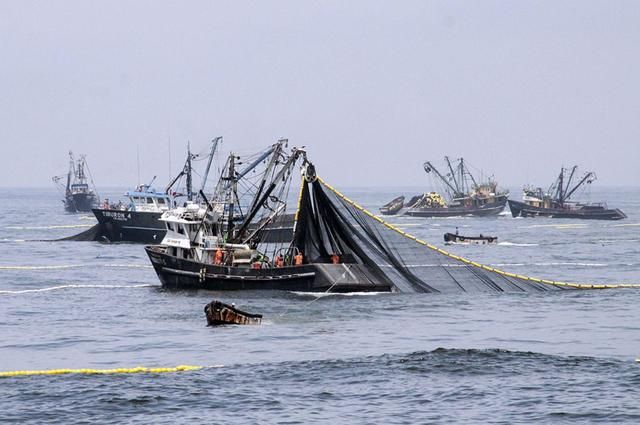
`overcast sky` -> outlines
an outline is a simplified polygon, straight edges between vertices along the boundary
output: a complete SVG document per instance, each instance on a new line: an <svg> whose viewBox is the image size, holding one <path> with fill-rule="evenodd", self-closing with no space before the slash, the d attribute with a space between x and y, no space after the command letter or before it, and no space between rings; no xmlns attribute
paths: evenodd
<svg viewBox="0 0 640 425"><path fill-rule="evenodd" d="M288 137L292 145L306 145L319 173L336 186L416 186L428 181L422 169L422 161L462 156L475 167L494 174L503 185L551 184L561 165L577 164L597 172L600 185L638 185L640 178L640 1L603 1L277 1L39 1L0 1L0 186L50 186L51 176L67 172L67 150L86 154L97 186L130 186L137 183L136 146L140 151L142 179L156 174L162 183L169 179L169 145L173 172L178 171L188 139L200 151L214 136L224 136L224 148L244 152L266 146L280 137Z"/></svg>

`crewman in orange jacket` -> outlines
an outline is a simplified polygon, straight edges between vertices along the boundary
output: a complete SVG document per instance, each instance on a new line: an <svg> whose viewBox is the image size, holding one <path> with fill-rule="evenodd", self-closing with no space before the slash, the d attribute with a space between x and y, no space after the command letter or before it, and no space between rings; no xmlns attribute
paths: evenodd
<svg viewBox="0 0 640 425"><path fill-rule="evenodd" d="M223 253L222 249L218 249L215 251L214 258L214 264L219 265L221 265L223 261L224 257L224 253Z"/></svg>

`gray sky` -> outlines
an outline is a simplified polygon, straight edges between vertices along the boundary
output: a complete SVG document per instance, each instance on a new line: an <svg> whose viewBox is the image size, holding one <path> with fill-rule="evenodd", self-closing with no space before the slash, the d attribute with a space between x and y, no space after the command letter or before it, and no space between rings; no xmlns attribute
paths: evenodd
<svg viewBox="0 0 640 425"><path fill-rule="evenodd" d="M157 173L160 183L169 180L168 148L170 139L174 172L181 164L187 139L199 150L218 134L224 136L226 149L247 150L263 147L281 137L288 137L292 144L307 146L320 174L337 186L419 185L428 181L422 169L423 160L464 156L472 165L494 174L503 185L550 184L561 165L577 164L597 172L600 185L637 184L640 180L640 1L342 1L125 1L14 1L0 1L0 186L50 186L50 176L67 172L67 149L86 154L98 187L136 184L136 145L140 149L142 179Z"/></svg>

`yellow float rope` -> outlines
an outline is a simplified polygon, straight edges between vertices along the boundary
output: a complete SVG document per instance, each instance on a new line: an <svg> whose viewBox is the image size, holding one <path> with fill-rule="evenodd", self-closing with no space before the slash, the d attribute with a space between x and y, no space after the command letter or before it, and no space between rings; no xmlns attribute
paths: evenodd
<svg viewBox="0 0 640 425"><path fill-rule="evenodd" d="M124 368L108 369L61 369L39 370L25 370L0 372L0 377L13 377L22 376L45 375L83 374L90 375L132 374L141 373L157 374L160 373L168 373L199 370L204 368L200 366L180 365L175 367L148 368L146 367Z"/></svg>
<svg viewBox="0 0 640 425"><path fill-rule="evenodd" d="M450 258L466 264L475 267L507 277L515 278L553 286L578 288L579 289L598 289L621 288L640 288L640 284L628 284L624 283L610 284L603 284L571 283L542 279L525 276L504 271L484 265L478 263L456 255L441 249L424 241L419 239L414 236L403 231L370 212L344 195L321 178L317 177L318 181L337 196L358 210L390 229L415 242Z"/></svg>

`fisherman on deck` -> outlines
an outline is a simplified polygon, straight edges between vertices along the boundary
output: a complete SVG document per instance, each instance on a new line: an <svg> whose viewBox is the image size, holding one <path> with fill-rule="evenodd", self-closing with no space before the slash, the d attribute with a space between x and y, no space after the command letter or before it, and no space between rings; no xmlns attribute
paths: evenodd
<svg viewBox="0 0 640 425"><path fill-rule="evenodd" d="M214 264L217 265L221 265L223 261L224 255L223 250L219 248L215 250L214 259Z"/></svg>
<svg viewBox="0 0 640 425"><path fill-rule="evenodd" d="M332 264L339 264L340 262L340 257L339 255L334 253L330 256Z"/></svg>
<svg viewBox="0 0 640 425"><path fill-rule="evenodd" d="M284 266L284 261L283 257L279 254L275 257L274 262L274 264L276 268L280 268Z"/></svg>
<svg viewBox="0 0 640 425"><path fill-rule="evenodd" d="M303 264L303 254L304 253L300 252L298 254L294 256L294 265L299 266Z"/></svg>

